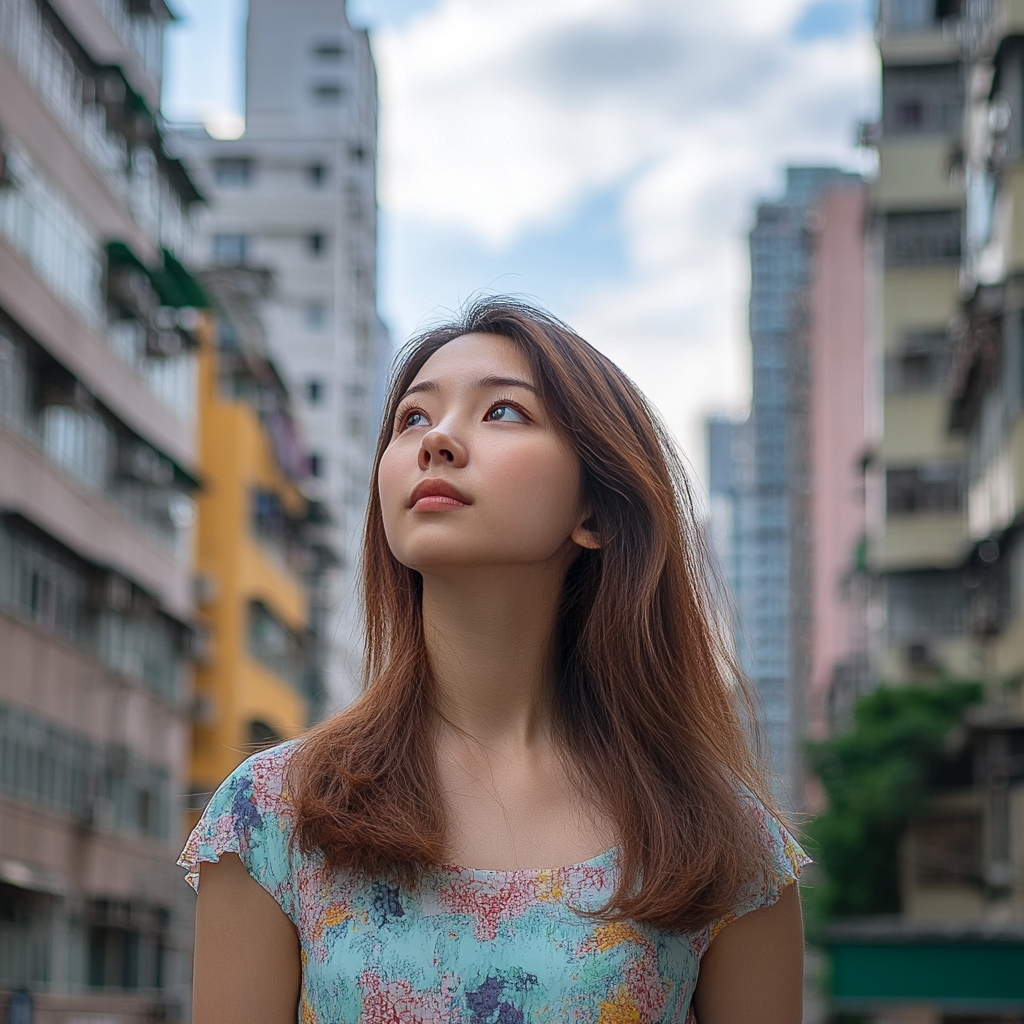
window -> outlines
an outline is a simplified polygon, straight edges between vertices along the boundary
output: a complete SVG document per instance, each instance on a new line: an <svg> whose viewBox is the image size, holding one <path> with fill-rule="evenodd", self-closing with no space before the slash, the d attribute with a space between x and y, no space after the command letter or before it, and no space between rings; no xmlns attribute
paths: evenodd
<svg viewBox="0 0 1024 1024"><path fill-rule="evenodd" d="M85 735L68 731L37 715L0 703L0 789L17 799L45 806L91 827L111 831L138 834L165 841L171 836L172 804L169 773L164 768L143 761L125 747L97 743Z"/></svg>
<svg viewBox="0 0 1024 1024"><path fill-rule="evenodd" d="M285 738L270 725L260 720L254 720L249 722L246 748L253 753L258 752L281 743Z"/></svg>
<svg viewBox="0 0 1024 1024"><path fill-rule="evenodd" d="M262 602L252 601L249 606L248 629L248 648L250 655L273 673L297 688L301 687L302 653L300 640Z"/></svg>
<svg viewBox="0 0 1024 1024"><path fill-rule="evenodd" d="M320 256L326 251L326 238L323 233L315 232L308 235L306 239L307 248L310 254L314 256Z"/></svg>
<svg viewBox="0 0 1024 1024"><path fill-rule="evenodd" d="M5 143L7 150L6 170L9 183L0 190L0 233L33 268L42 280L77 314L90 326L99 327L104 317L102 280L103 272L102 251L88 223L66 196L13 140L6 138Z"/></svg>
<svg viewBox="0 0 1024 1024"><path fill-rule="evenodd" d="M316 378L309 378L306 382L306 398L309 405L316 406L322 404L325 399L326 393L326 384L322 379Z"/></svg>
<svg viewBox="0 0 1024 1024"><path fill-rule="evenodd" d="M89 580L85 566L63 550L19 528L0 523L0 603L47 630L51 630L71 640L81 639L86 631L86 599Z"/></svg>
<svg viewBox="0 0 1024 1024"><path fill-rule="evenodd" d="M249 238L246 234L238 233L216 233L213 237L213 250L212 255L215 263L226 266L239 265L246 263L248 256Z"/></svg>
<svg viewBox="0 0 1024 1024"><path fill-rule="evenodd" d="M891 643L908 645L927 644L935 639L959 636L963 634L967 625L968 595L961 572L923 571L919 572L894 573L887 576L885 584L887 632Z"/></svg>
<svg viewBox="0 0 1024 1024"><path fill-rule="evenodd" d="M185 640L183 628L136 594L130 582L82 562L53 542L13 523L0 524L0 606L6 606L39 626L92 649L112 670L141 680L155 692L172 702L180 696L182 682Z"/></svg>
<svg viewBox="0 0 1024 1024"><path fill-rule="evenodd" d="M18 429L25 430L29 421L29 378L26 347L11 338L0 327L0 417L6 420Z"/></svg>
<svg viewBox="0 0 1024 1024"><path fill-rule="evenodd" d="M162 989L165 983L165 958L169 913L161 908L148 907L125 901L93 900L88 909L88 982L90 987L115 990Z"/></svg>
<svg viewBox="0 0 1024 1024"><path fill-rule="evenodd" d="M214 177L217 185L223 187L249 187L253 183L254 175L254 161L247 157L225 157L214 160Z"/></svg>
<svg viewBox="0 0 1024 1024"><path fill-rule="evenodd" d="M883 0L883 19L887 29L898 32L909 32L927 30L937 22L956 15L960 4L954 0Z"/></svg>
<svg viewBox="0 0 1024 1024"><path fill-rule="evenodd" d="M322 301L316 300L305 303L304 312L304 321L307 327L313 330L321 330L326 324L327 318L326 305Z"/></svg>
<svg viewBox="0 0 1024 1024"><path fill-rule="evenodd" d="M923 212L891 213L885 217L885 238L884 247L886 267L940 265L958 263L961 253L961 226L962 216L960 210Z"/></svg>
<svg viewBox="0 0 1024 1024"><path fill-rule="evenodd" d="M947 331L943 329L906 332L899 352L887 357L885 371L885 390L890 394L934 391L942 386L948 369L950 344Z"/></svg>
<svg viewBox="0 0 1024 1024"><path fill-rule="evenodd" d="M913 830L913 857L915 878L918 884L924 886L978 886L982 881L981 858L982 849L981 820L977 815L969 814L956 816L929 818L918 821Z"/></svg>
<svg viewBox="0 0 1024 1024"><path fill-rule="evenodd" d="M42 894L0 883L0 986L9 989L37 987L45 988L50 979L50 970L52 935L50 898ZM14 1010L9 1006L9 1020L14 1021Z"/></svg>
<svg viewBox="0 0 1024 1024"><path fill-rule="evenodd" d="M344 89L340 82L323 82L312 85L312 94L315 101L319 104L327 106L330 105L338 105L341 101L344 94Z"/></svg>
<svg viewBox="0 0 1024 1024"><path fill-rule="evenodd" d="M101 490L105 489L110 479L116 442L114 435L104 418L91 410L61 405L51 405L44 409L42 417L44 449L49 457L60 467L86 484Z"/></svg>
<svg viewBox="0 0 1024 1024"><path fill-rule="evenodd" d="M319 61L327 63L340 61L344 57L347 51L340 40L323 40L313 45L312 54Z"/></svg>
<svg viewBox="0 0 1024 1024"><path fill-rule="evenodd" d="M322 163L317 163L309 164L306 169L306 174L307 180L311 187L320 188L325 185L327 178L327 167Z"/></svg>
<svg viewBox="0 0 1024 1024"><path fill-rule="evenodd" d="M324 457L319 453L310 453L308 457L309 474L316 479L324 479L326 475L326 465Z"/></svg>
<svg viewBox="0 0 1024 1024"><path fill-rule="evenodd" d="M273 545L285 544L288 536L288 522L284 508L277 493L258 490L253 492L252 511L252 524L254 536Z"/></svg>
<svg viewBox="0 0 1024 1024"><path fill-rule="evenodd" d="M886 470L886 511L891 515L919 513L955 513L961 511L964 494L964 476L962 465L941 463L908 468Z"/></svg>
<svg viewBox="0 0 1024 1024"><path fill-rule="evenodd" d="M960 67L956 64L885 67L883 71L883 134L888 135L913 134L955 134L960 128L964 96Z"/></svg>

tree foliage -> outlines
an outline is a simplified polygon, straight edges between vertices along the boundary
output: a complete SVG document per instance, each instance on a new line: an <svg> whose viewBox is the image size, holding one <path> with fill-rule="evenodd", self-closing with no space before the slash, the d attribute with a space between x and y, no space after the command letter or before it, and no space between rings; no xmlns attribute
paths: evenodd
<svg viewBox="0 0 1024 1024"><path fill-rule="evenodd" d="M947 681L927 686L883 686L858 701L854 711L854 728L850 732L808 745L808 765L821 781L827 795L827 808L807 829L811 850L819 869L818 882L808 893L811 924L844 915L891 913L899 911L898 870L898 846L911 817L922 809L928 798L928 781L932 768L942 756L945 741L967 707L982 700L982 687L975 683Z"/></svg>

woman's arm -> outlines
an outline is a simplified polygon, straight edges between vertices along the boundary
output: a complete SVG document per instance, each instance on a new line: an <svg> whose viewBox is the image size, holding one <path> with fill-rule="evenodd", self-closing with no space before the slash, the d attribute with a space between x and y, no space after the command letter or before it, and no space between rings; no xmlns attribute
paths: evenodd
<svg viewBox="0 0 1024 1024"><path fill-rule="evenodd" d="M197 908L193 992L193 1024L296 1024L301 972L298 937L294 926L270 894L251 877L237 855L226 852L218 863L202 863Z"/></svg>
<svg viewBox="0 0 1024 1024"><path fill-rule="evenodd" d="M803 987L803 932L798 886L794 883L785 887L775 904L750 912L726 926L714 940L701 961L697 986L693 997L698 1024L801 1024Z"/></svg>

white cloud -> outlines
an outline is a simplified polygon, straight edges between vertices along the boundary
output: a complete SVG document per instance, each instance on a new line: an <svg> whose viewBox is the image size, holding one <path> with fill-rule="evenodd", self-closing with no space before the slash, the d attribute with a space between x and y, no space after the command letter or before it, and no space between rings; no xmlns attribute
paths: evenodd
<svg viewBox="0 0 1024 1024"><path fill-rule="evenodd" d="M527 231L554 221L592 192L624 181L623 228L633 274L610 290L604 287L576 310L557 310L629 370L661 409L697 463L701 462L698 415L712 406L742 402L745 384L745 237L756 199L777 190L784 162L852 162L854 122L873 110L878 70L868 28L852 37L797 44L788 34L804 0L719 0L713 5L664 0L443 0L436 9L374 39L382 90L382 202L390 215L442 231L463 231L497 252Z"/></svg>

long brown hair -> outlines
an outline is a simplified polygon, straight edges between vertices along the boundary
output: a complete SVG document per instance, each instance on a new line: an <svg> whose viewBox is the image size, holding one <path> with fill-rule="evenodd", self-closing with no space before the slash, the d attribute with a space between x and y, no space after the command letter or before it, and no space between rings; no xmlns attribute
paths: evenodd
<svg viewBox="0 0 1024 1024"><path fill-rule="evenodd" d="M683 466L671 438L637 388L614 364L558 320L521 302L504 297L476 299L453 321L413 339L397 361L378 442L365 531L363 567L366 640L364 694L355 704L311 731L294 757L291 773L297 816L295 839L302 851L321 850L330 868L396 875L412 885L423 869L445 862L446 821L432 741L433 683L423 632L420 575L395 559L385 539L376 472L392 433L397 404L429 357L447 342L470 333L502 336L517 345L529 360L544 405L580 460L585 500L602 547L581 551L565 579L559 622L560 670L554 697L555 728L567 767L585 790L596 795L618 831L620 880L603 916L644 921L665 928L696 929L729 912L741 887L764 869L766 857L748 808L751 794L773 810L763 771L747 739L754 720L742 675L720 627L723 615Z"/></svg>

